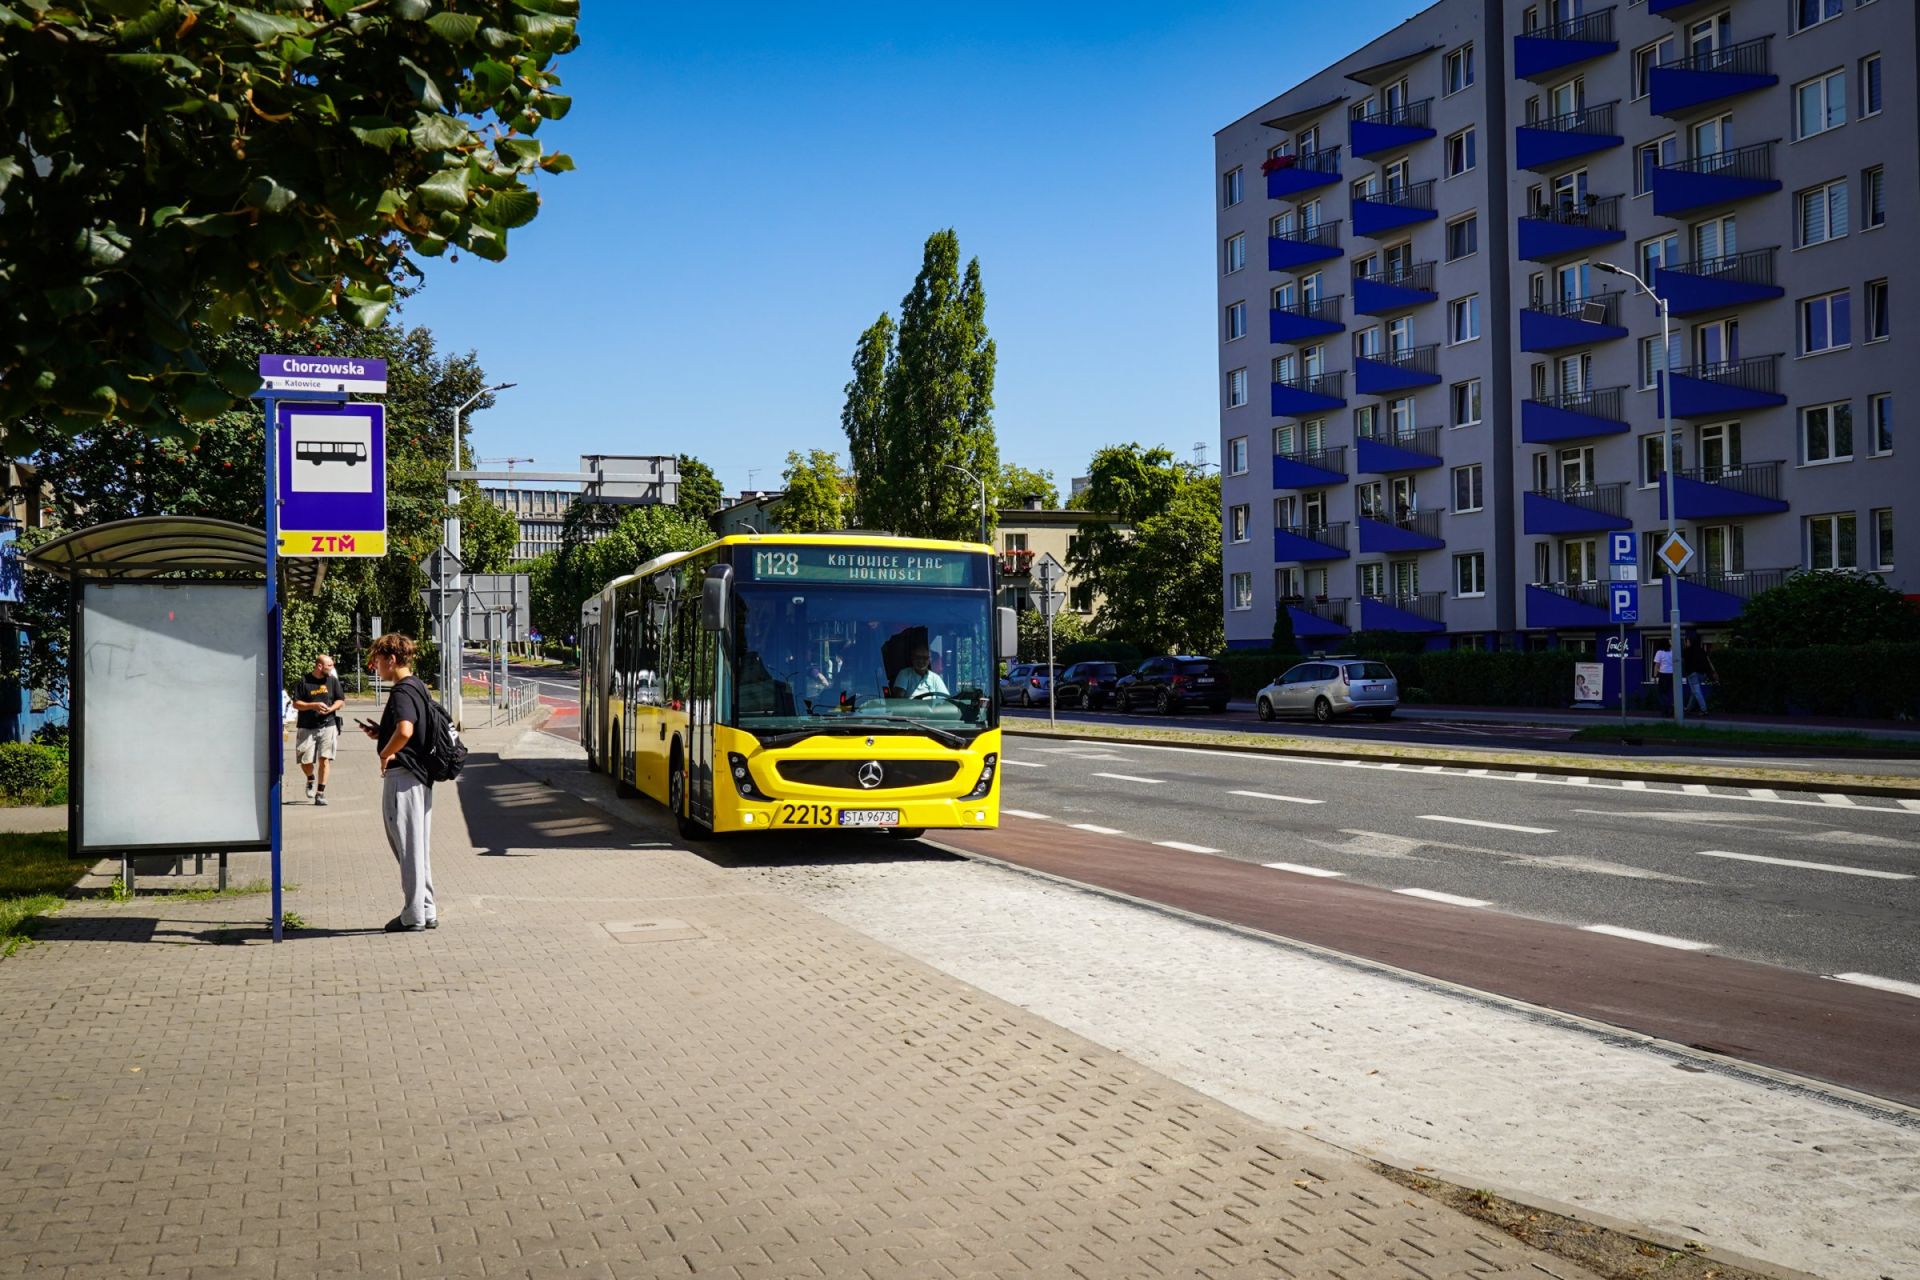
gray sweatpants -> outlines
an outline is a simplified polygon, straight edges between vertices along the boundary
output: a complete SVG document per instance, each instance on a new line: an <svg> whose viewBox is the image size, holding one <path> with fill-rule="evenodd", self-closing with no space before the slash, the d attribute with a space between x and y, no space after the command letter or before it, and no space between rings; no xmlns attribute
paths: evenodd
<svg viewBox="0 0 1920 1280"><path fill-rule="evenodd" d="M404 903L399 917L404 924L416 926L437 918L431 878L431 825L433 788L396 764L386 771L383 784L382 813L389 843L400 866Z"/></svg>

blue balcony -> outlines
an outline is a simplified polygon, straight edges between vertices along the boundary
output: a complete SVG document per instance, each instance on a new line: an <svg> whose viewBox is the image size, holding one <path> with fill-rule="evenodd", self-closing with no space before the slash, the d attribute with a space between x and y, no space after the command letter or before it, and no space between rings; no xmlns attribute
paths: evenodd
<svg viewBox="0 0 1920 1280"><path fill-rule="evenodd" d="M1597 247L1624 240L1625 234L1619 223L1619 196L1590 197L1583 202L1569 198L1555 205L1543 205L1518 219L1517 249L1519 257L1525 260L1541 262L1588 252Z"/></svg>
<svg viewBox="0 0 1920 1280"><path fill-rule="evenodd" d="M1334 448L1273 455L1273 488L1280 490L1319 489L1346 482L1347 474L1344 445Z"/></svg>
<svg viewBox="0 0 1920 1280"><path fill-rule="evenodd" d="M1383 475L1428 469L1442 465L1443 459L1440 454L1439 428L1420 428L1380 437L1359 436L1355 444L1355 463L1358 473Z"/></svg>
<svg viewBox="0 0 1920 1280"><path fill-rule="evenodd" d="M1781 498L1781 475L1785 464L1781 460L1685 469L1674 472L1673 481L1678 520L1735 518L1788 512L1790 504ZM1660 519L1667 519L1666 485L1660 485Z"/></svg>
<svg viewBox="0 0 1920 1280"><path fill-rule="evenodd" d="M1552 444L1626 433L1630 430L1623 406L1625 387L1567 392L1522 400L1521 439L1528 444Z"/></svg>
<svg viewBox="0 0 1920 1280"><path fill-rule="evenodd" d="M1707 0L1649 0L1648 10L1650 14L1677 18L1685 15L1685 12L1704 8L1711 1ZM1721 0L1710 0L1720 4Z"/></svg>
<svg viewBox="0 0 1920 1280"><path fill-rule="evenodd" d="M1780 355L1772 355L1672 369L1667 378L1672 384L1673 416L1685 418L1718 418L1785 405L1787 399L1777 391ZM1656 395L1656 412L1662 411L1664 396Z"/></svg>
<svg viewBox="0 0 1920 1280"><path fill-rule="evenodd" d="M1328 639L1345 637L1352 633L1349 623L1351 602L1347 598L1307 600L1303 597L1293 597L1282 600L1288 610L1296 639Z"/></svg>
<svg viewBox="0 0 1920 1280"><path fill-rule="evenodd" d="M1624 137L1617 133L1615 125L1616 102L1608 102L1518 126L1516 130L1515 163L1521 169L1537 171L1555 168L1577 158L1624 145Z"/></svg>
<svg viewBox="0 0 1920 1280"><path fill-rule="evenodd" d="M1431 99L1423 99L1397 108L1381 108L1368 116L1349 117L1349 148L1355 158L1364 158L1403 148L1436 135L1430 124Z"/></svg>
<svg viewBox="0 0 1920 1280"><path fill-rule="evenodd" d="M1360 625L1362 630L1381 630L1428 634L1444 632L1444 596L1438 592L1398 592L1372 596L1362 596L1360 600Z"/></svg>
<svg viewBox="0 0 1920 1280"><path fill-rule="evenodd" d="M1356 314L1383 315L1404 311L1437 300L1434 282L1435 262L1429 261L1415 264L1396 270L1385 269L1370 275L1355 274L1352 279L1354 310Z"/></svg>
<svg viewBox="0 0 1920 1280"><path fill-rule="evenodd" d="M1614 33L1614 7L1610 7L1516 35L1514 39L1514 75L1519 79L1538 80L1580 63L1616 52L1619 46Z"/></svg>
<svg viewBox="0 0 1920 1280"><path fill-rule="evenodd" d="M1336 296L1300 302L1290 307L1269 309L1270 343L1291 345L1314 341L1343 331L1342 311L1343 297Z"/></svg>
<svg viewBox="0 0 1920 1280"><path fill-rule="evenodd" d="M1340 243L1340 221L1333 220L1298 229L1281 236L1268 236L1268 266L1270 271L1289 271L1341 256L1343 252Z"/></svg>
<svg viewBox="0 0 1920 1280"><path fill-rule="evenodd" d="M1298 417L1314 415L1345 407L1344 386L1344 371L1302 375L1273 381L1271 396L1271 415Z"/></svg>
<svg viewBox="0 0 1920 1280"><path fill-rule="evenodd" d="M1655 269L1651 283L1652 289L1666 299L1674 317L1719 311L1784 297L1784 289L1775 284L1775 265L1778 247L1772 247Z"/></svg>
<svg viewBox="0 0 1920 1280"><path fill-rule="evenodd" d="M1348 558L1346 522L1283 526L1275 528L1275 563L1323 561Z"/></svg>
<svg viewBox="0 0 1920 1280"><path fill-rule="evenodd" d="M1526 625L1529 629L1574 630L1605 628L1611 625L1606 582L1581 582L1577 583L1529 583L1526 589Z"/></svg>
<svg viewBox="0 0 1920 1280"><path fill-rule="evenodd" d="M1351 204L1352 232L1359 237L1379 238L1409 226L1438 218L1433 199L1435 185L1433 180L1393 187L1366 197L1355 196Z"/></svg>
<svg viewBox="0 0 1920 1280"><path fill-rule="evenodd" d="M1618 322L1622 294L1617 291L1567 299L1541 301L1520 311L1520 338L1522 351L1538 353L1592 345L1625 337L1629 331Z"/></svg>
<svg viewBox="0 0 1920 1280"><path fill-rule="evenodd" d="M1632 529L1632 521L1624 515L1626 485L1622 483L1572 485L1555 489L1528 491L1523 494L1523 532L1527 535L1561 535Z"/></svg>
<svg viewBox="0 0 1920 1280"><path fill-rule="evenodd" d="M1701 156L1652 169L1653 212L1659 216L1669 216L1764 195L1782 190L1782 182L1774 176L1773 153L1775 143L1767 142Z"/></svg>
<svg viewBox="0 0 1920 1280"><path fill-rule="evenodd" d="M1358 533L1358 549L1361 554L1402 554L1444 549L1446 545L1440 533L1440 512L1408 513L1393 520L1358 517L1355 522Z"/></svg>
<svg viewBox="0 0 1920 1280"><path fill-rule="evenodd" d="M1369 357L1355 357L1356 395L1387 395L1440 383L1441 379L1437 369L1437 343L1395 351L1390 351Z"/></svg>
<svg viewBox="0 0 1920 1280"><path fill-rule="evenodd" d="M1291 156L1276 157L1266 163L1274 167L1266 170L1266 186L1268 198L1285 199L1339 182L1341 149L1335 146Z"/></svg>
<svg viewBox="0 0 1920 1280"><path fill-rule="evenodd" d="M1789 569L1691 572L1678 581L1682 618L1688 625L1712 625L1734 622L1743 613L1746 602L1758 594L1783 584L1793 571ZM1669 620L1674 577L1662 577L1661 596L1662 620Z"/></svg>
<svg viewBox="0 0 1920 1280"><path fill-rule="evenodd" d="M1653 114L1672 118L1708 105L1776 85L1780 78L1771 72L1770 59L1771 35L1663 63L1651 68L1648 75L1649 107Z"/></svg>

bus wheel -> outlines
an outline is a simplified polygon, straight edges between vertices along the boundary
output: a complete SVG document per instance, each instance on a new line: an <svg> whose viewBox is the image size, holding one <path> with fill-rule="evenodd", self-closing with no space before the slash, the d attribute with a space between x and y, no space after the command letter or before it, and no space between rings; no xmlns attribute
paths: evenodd
<svg viewBox="0 0 1920 1280"><path fill-rule="evenodd" d="M710 830L693 819L688 810L687 779L681 747L676 740L670 755L668 786L668 807L674 816L678 832L683 839L692 840L707 838L712 834Z"/></svg>

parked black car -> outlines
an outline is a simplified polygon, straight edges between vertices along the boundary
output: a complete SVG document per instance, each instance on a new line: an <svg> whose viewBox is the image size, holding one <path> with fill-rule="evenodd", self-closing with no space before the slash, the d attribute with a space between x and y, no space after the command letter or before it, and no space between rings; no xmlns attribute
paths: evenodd
<svg viewBox="0 0 1920 1280"><path fill-rule="evenodd" d="M1229 676L1223 665L1207 657L1176 655L1148 659L1135 671L1119 681L1116 692L1121 710L1130 711L1146 704L1163 713L1170 713L1190 703L1200 704L1215 712L1225 711L1230 694Z"/></svg>
<svg viewBox="0 0 1920 1280"><path fill-rule="evenodd" d="M1100 709L1112 701L1115 689L1121 677L1121 671L1116 663L1108 661L1088 661L1069 666L1055 683L1057 705L1064 708Z"/></svg>

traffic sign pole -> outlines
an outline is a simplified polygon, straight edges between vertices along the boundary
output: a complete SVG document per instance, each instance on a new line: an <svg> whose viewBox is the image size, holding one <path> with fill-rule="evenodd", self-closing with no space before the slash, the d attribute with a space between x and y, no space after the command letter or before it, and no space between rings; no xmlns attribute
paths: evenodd
<svg viewBox="0 0 1920 1280"><path fill-rule="evenodd" d="M271 695L279 693L284 697L282 631L277 576L279 534L278 435L277 398L270 393L263 398L265 431L265 599L268 636L267 653L269 712L274 722L269 738L269 781L267 803L269 833L272 942L283 941L282 778L284 771L284 718L281 699Z"/></svg>

